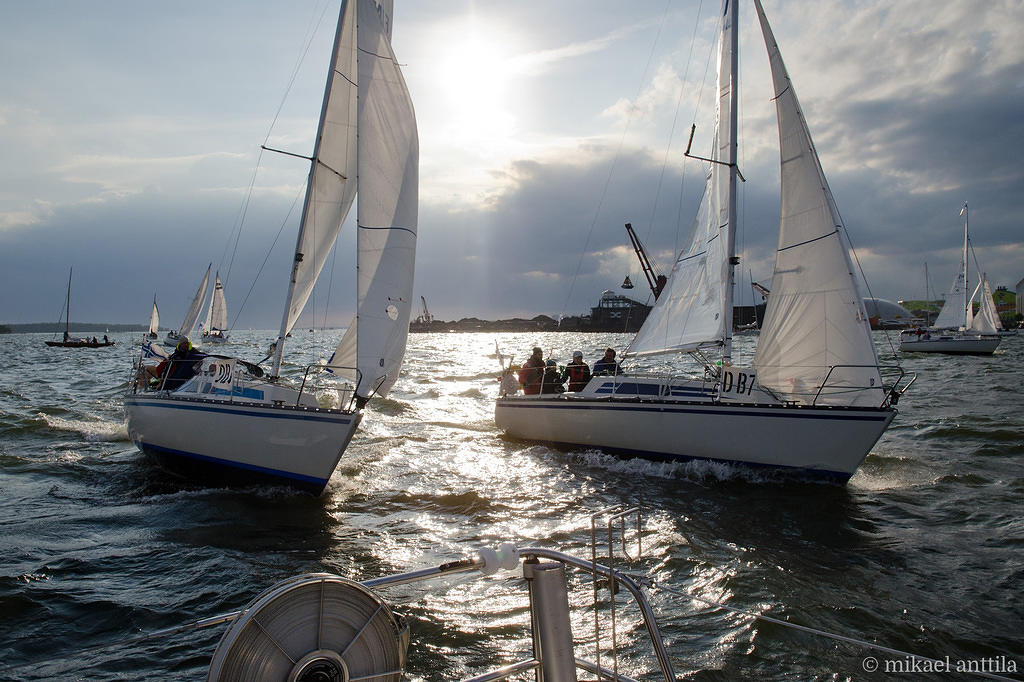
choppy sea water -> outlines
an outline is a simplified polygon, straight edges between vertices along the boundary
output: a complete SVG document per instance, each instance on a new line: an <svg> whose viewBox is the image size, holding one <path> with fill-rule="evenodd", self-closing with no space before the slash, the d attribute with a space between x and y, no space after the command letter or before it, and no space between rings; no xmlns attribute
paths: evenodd
<svg viewBox="0 0 1024 682"><path fill-rule="evenodd" d="M482 334L411 335L403 373L388 399L373 402L323 496L315 498L278 488L218 489L192 485L163 472L133 447L126 434L121 401L138 335L111 335L119 344L107 349L49 349L42 335L0 335L0 679L202 680L224 625L131 644L132 637L236 610L276 582L296 574L327 571L359 580L436 565L506 541L589 555L590 513L615 505L643 508L645 557L632 565L674 589L746 610L943 660L973 662L1001 659L1024 678L1024 402L1021 395L1024 336L1006 338L993 358L905 355L902 365L920 378L899 405L900 414L846 487L708 463L668 464L619 459L594 451L565 451L503 438L492 422L498 363L494 344L521 360L538 344L564 363L577 348L592 362L606 345L625 346L626 335ZM653 597L677 674L684 679L887 679L885 655L661 593ZM463 678L525 656L530 646L522 582L507 574L478 580L463 576L383 592L412 625L409 677L426 680ZM619 622L627 673L651 680L639 629L628 611ZM289 345L295 365L317 361L339 333L298 333ZM258 361L273 334L237 331L225 351ZM578 640L590 637L584 598L573 617ZM750 356L755 337L738 337L738 356Z"/></svg>

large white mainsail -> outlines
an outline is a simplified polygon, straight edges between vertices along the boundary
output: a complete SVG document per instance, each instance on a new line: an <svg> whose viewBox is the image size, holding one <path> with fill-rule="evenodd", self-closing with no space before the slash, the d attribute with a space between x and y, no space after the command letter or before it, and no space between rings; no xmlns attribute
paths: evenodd
<svg viewBox="0 0 1024 682"><path fill-rule="evenodd" d="M861 295L858 291L845 233L791 81L759 0L754 1L769 55L776 97L781 163L781 202L779 239L771 290L754 362L760 384L783 398L805 404L879 406L884 398L877 357Z"/></svg>
<svg viewBox="0 0 1024 682"><path fill-rule="evenodd" d="M206 272L180 328L177 334L179 336L186 336L190 334L195 326L202 309L208 288L211 263L208 267Z"/></svg>
<svg viewBox="0 0 1024 682"><path fill-rule="evenodd" d="M714 137L712 163L707 174L705 191L694 224L690 244L680 252L666 286L629 348L627 354L640 355L692 350L702 347L727 345L732 329L731 264L735 231L735 203L729 199L735 192L736 141L732 133L736 128L736 100L737 60L732 58L737 48L737 33L732 14L726 7L719 47L718 99Z"/></svg>
<svg viewBox="0 0 1024 682"><path fill-rule="evenodd" d="M338 346L330 364L340 367L357 367L361 378L358 393L361 398L386 394L397 378L405 348L410 316L418 216L418 139L412 102L390 44L390 15L385 8L380 18L360 18L358 41L358 177L357 243L358 257L357 294L357 313ZM361 0L360 7L374 7L370 0Z"/></svg>

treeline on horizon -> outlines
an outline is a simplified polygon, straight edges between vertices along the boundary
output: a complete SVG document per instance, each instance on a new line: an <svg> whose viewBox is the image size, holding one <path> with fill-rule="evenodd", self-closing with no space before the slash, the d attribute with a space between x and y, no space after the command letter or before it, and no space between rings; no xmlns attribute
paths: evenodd
<svg viewBox="0 0 1024 682"><path fill-rule="evenodd" d="M84 322L76 323L69 324L68 332L73 333L97 333L146 331L148 327L144 325L119 324ZM30 323L16 324L10 323L0 325L0 334L21 333L63 333L65 329L63 324L48 322L42 323Z"/></svg>

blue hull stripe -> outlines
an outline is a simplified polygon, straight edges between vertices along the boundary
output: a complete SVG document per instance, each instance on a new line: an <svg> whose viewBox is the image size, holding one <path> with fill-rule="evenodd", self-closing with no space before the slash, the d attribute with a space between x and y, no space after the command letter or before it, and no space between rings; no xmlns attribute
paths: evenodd
<svg viewBox="0 0 1024 682"><path fill-rule="evenodd" d="M158 456L186 458L230 468L241 469L290 481L297 481L318 486L322 488L326 486L328 480L315 477L237 462L180 450L162 447L139 441L135 445L145 452L150 452Z"/></svg>
<svg viewBox="0 0 1024 682"><path fill-rule="evenodd" d="M262 410L246 409L235 407L224 407L181 400L146 400L130 399L125 401L126 406L147 407L166 409L188 410L265 418L328 422L338 424L351 424L352 417L344 419L300 411L293 412L286 408L268 407Z"/></svg>
<svg viewBox="0 0 1024 682"><path fill-rule="evenodd" d="M605 402L599 403L556 403L552 401L529 402L525 401L509 401L498 404L502 408L531 409L587 410L626 411L651 412L659 414L670 413L680 413L699 414L711 416L739 416L796 419L811 419L837 421L862 421L883 422L889 418L889 411L882 412L878 415L831 413L802 413L797 410L822 408L780 408L740 410L713 406L701 407L672 407L655 405L651 407L630 406Z"/></svg>

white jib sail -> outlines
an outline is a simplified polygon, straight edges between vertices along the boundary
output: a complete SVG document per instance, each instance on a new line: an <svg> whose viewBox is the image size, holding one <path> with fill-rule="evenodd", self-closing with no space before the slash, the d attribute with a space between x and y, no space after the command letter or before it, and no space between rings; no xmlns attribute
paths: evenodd
<svg viewBox="0 0 1024 682"><path fill-rule="evenodd" d="M791 81L759 0L754 0L769 55L776 97L781 159L781 204L779 241L770 295L754 362L759 382L783 398L803 404L879 406L884 398L877 357L861 295L858 291L844 232Z"/></svg>
<svg viewBox="0 0 1024 682"><path fill-rule="evenodd" d="M154 296L153 306L148 330L148 334L157 334L159 327L159 314L155 298Z"/></svg>
<svg viewBox="0 0 1024 682"><path fill-rule="evenodd" d="M217 331L223 332L227 330L228 323L227 319L226 300L221 281L218 274L215 279L215 285L211 305L211 313L209 323L207 328L210 333Z"/></svg>
<svg viewBox="0 0 1024 682"><path fill-rule="evenodd" d="M201 283L197 291L181 327L178 332L178 336L191 334L201 312L208 288L209 280L209 275L211 267L209 265Z"/></svg>
<svg viewBox="0 0 1024 682"><path fill-rule="evenodd" d="M983 276L981 283L981 292L979 310L975 316L970 326L970 330L983 334L996 334L1000 325L998 314L996 309L987 277Z"/></svg>
<svg viewBox="0 0 1024 682"><path fill-rule="evenodd" d="M351 206L356 190L356 79L355 0L345 0L336 34L333 59L326 86L318 136L316 140L292 271L293 286L282 336L292 329L308 299Z"/></svg>
<svg viewBox="0 0 1024 682"><path fill-rule="evenodd" d="M712 158L723 162L711 164L707 175L705 191L693 226L691 241L680 253L672 269L665 288L627 351L630 355L647 355L673 351L688 351L704 346L720 346L731 331L731 302L727 296L733 227L730 223L730 195L735 189L728 164L735 162L734 154L732 97L734 72L732 68L735 30L730 13L725 12L719 45L718 99Z"/></svg>
<svg viewBox="0 0 1024 682"><path fill-rule="evenodd" d="M358 83L358 151L357 314L339 343L331 364L342 367L357 367L361 378L358 393L362 398L386 394L397 378L404 354L410 318L418 217L418 136L412 102L390 44L390 15L385 8L379 9L372 0L360 0Z"/></svg>

